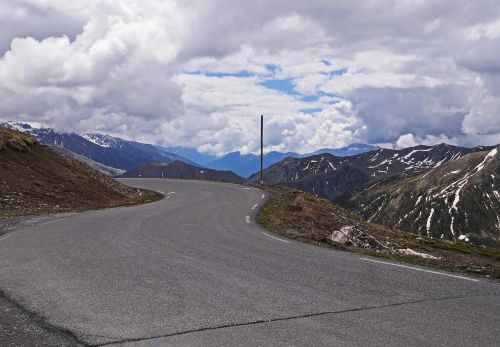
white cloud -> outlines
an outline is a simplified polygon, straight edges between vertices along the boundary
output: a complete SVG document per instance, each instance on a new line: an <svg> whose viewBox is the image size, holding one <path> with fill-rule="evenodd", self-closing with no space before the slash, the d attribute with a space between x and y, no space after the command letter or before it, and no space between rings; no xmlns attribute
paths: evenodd
<svg viewBox="0 0 500 347"><path fill-rule="evenodd" d="M95 1L32 0L15 3L0 2L0 119L27 120L69 131L101 131L142 141L191 146L217 153L239 150L252 153L258 146L258 115L266 114L268 149L308 151L323 147L337 147L356 141L376 143L429 143L443 141L466 145L500 143L500 89L498 49L499 42L500 4L484 1L476 2L444 0L429 2L379 0L354 4L350 1L295 0L253 1L192 0L184 1L167 0ZM268 89L262 83L273 79L287 81L289 90Z"/></svg>
<svg viewBox="0 0 500 347"><path fill-rule="evenodd" d="M483 38L493 39L500 36L500 19L498 19L488 23L482 23L476 24L465 29L465 35L467 39L472 40L477 40Z"/></svg>
<svg viewBox="0 0 500 347"><path fill-rule="evenodd" d="M488 135L500 133L500 97L487 96L482 100L478 101L476 105L471 108L470 112L466 115L462 124L462 129L465 134Z"/></svg>
<svg viewBox="0 0 500 347"><path fill-rule="evenodd" d="M410 133L400 136L396 142L396 146L399 148L404 148L411 147L419 145L428 145L430 146L438 144L445 143L455 145L457 145L457 139L453 138L448 138L446 135L442 134L436 136L432 135L428 135L423 138L414 135Z"/></svg>

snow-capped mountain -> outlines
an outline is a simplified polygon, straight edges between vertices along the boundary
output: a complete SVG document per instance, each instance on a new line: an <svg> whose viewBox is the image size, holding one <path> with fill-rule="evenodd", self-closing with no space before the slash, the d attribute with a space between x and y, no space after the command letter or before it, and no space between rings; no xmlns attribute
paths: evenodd
<svg viewBox="0 0 500 347"><path fill-rule="evenodd" d="M367 220L408 231L441 238L488 243L498 246L500 242L500 154L498 147L484 151L475 152L447 162L419 175L374 184L357 192L351 199L358 213Z"/></svg>
<svg viewBox="0 0 500 347"><path fill-rule="evenodd" d="M253 154L242 154L239 152L231 152L215 160L204 164L208 167L221 170L230 170L246 178L260 169L260 156ZM348 146L336 149L324 148L308 154L301 154L293 152L283 152L273 151L264 154L264 169L286 158L299 158L319 154L328 153L339 157L350 156L379 149L379 147L365 144L353 144Z"/></svg>
<svg viewBox="0 0 500 347"><path fill-rule="evenodd" d="M127 141L107 135L102 134L98 133L86 133L82 135L80 135L84 138L93 143L102 147L113 148L121 148L125 145Z"/></svg>
<svg viewBox="0 0 500 347"><path fill-rule="evenodd" d="M130 141L125 140L107 135L98 134L94 133L81 135L74 133L61 133L49 128L36 128L24 123L7 122L3 124L9 128L21 131L30 135L37 139L42 144L53 147L56 146L65 148L77 154L82 155L104 165L119 169L130 170L144 164L155 161L161 161L167 163L177 160L185 161L191 164L196 164L189 160L180 156L159 150L153 145Z"/></svg>
<svg viewBox="0 0 500 347"><path fill-rule="evenodd" d="M479 148L465 148L443 144L434 146L419 146L407 148L402 150L382 149L348 157L340 157L329 154L321 154L303 158L288 158L264 170L264 181L267 183L284 185L316 194L334 201L355 189L365 184L400 175L407 176L416 174L439 166L448 161L457 159L466 154L482 150ZM257 182L259 178L258 173L250 177L250 181Z"/></svg>
<svg viewBox="0 0 500 347"><path fill-rule="evenodd" d="M345 156L351 156L380 149L380 147L372 145L359 143L356 143L340 148L333 149L329 148L324 148L308 154L302 156L308 156L326 153L332 154L332 155L344 157Z"/></svg>

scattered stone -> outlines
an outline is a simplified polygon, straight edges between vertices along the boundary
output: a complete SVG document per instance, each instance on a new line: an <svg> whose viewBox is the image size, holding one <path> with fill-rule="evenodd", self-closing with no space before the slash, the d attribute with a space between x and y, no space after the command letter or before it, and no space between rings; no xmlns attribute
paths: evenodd
<svg viewBox="0 0 500 347"><path fill-rule="evenodd" d="M420 252L415 251L409 248L405 248L407 249L399 249L393 250L393 254L403 255L407 255L418 256L427 259L439 259L439 258L432 255L426 253Z"/></svg>
<svg viewBox="0 0 500 347"><path fill-rule="evenodd" d="M349 225L347 226L343 226L338 230L333 231L329 238L331 241L347 246L354 247L369 248L379 250L383 250L386 248L372 236L361 230L360 225Z"/></svg>

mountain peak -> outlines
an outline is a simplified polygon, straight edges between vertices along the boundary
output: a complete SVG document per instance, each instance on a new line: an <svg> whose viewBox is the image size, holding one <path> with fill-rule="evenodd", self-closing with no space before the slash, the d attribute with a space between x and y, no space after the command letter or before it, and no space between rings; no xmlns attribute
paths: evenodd
<svg viewBox="0 0 500 347"><path fill-rule="evenodd" d="M106 135L98 133L86 133L80 136L91 142L99 146L109 148L114 148L124 141L125 140L108 135Z"/></svg>
<svg viewBox="0 0 500 347"><path fill-rule="evenodd" d="M16 122L12 121L8 121L1 124L7 128L20 131L23 132L33 129L33 128L30 124L26 123Z"/></svg>

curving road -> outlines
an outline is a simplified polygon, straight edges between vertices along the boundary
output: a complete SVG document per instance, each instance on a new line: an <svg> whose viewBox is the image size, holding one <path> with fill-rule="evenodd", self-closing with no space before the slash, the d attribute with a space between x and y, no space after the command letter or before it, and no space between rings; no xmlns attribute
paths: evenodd
<svg viewBox="0 0 500 347"><path fill-rule="evenodd" d="M253 222L253 216L264 201L262 191L231 184L159 179L132 179L122 181L130 185L164 192L167 198L151 204L55 217L22 228L0 238L0 287L22 305L46 318L50 323L74 333L82 343L134 346L212 346L397 345L421 345L488 346L497 345L500 340L500 287L497 283L400 266L357 255L285 240L266 233Z"/></svg>

